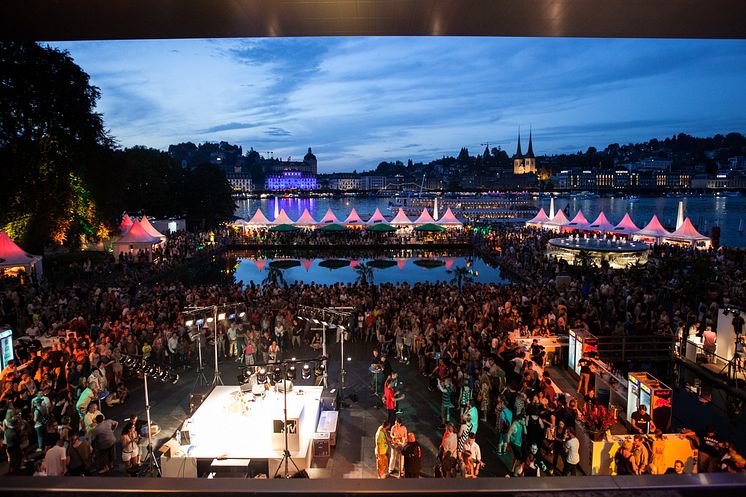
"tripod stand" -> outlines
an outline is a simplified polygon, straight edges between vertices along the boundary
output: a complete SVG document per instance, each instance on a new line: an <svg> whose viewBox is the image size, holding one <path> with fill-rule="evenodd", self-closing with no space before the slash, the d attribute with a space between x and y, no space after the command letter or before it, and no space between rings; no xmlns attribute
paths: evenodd
<svg viewBox="0 0 746 497"><path fill-rule="evenodd" d="M195 379L193 390L197 389L197 387L207 386L208 382L204 373L204 370L202 356L202 335L201 330L197 338L198 348L198 358L199 362Z"/></svg>
<svg viewBox="0 0 746 497"><path fill-rule="evenodd" d="M158 462L154 454L151 427L150 407L149 400L148 382L147 380L148 376L146 372L143 375L144 383L145 403L147 427L146 425L148 441L146 458L141 463L140 474L144 476L161 476L161 470Z"/></svg>
<svg viewBox="0 0 746 497"><path fill-rule="evenodd" d="M289 382L286 377L287 375L287 365L285 362L283 369L283 377L282 381L283 387L283 399L284 403L283 410L283 417L284 447L283 456L273 478L277 478L284 463L284 473L283 478L290 478L289 465L291 462L297 474L299 469L291 457L289 449L288 434L287 403L287 391L289 387Z"/></svg>

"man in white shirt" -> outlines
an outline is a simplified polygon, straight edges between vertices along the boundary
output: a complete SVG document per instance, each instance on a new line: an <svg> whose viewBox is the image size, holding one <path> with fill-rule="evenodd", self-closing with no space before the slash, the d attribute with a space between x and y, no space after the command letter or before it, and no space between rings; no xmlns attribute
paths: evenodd
<svg viewBox="0 0 746 497"><path fill-rule="evenodd" d="M469 436L463 447L464 451L470 451L475 470L475 474L478 475L480 469L483 465L481 458L481 451L480 447L475 440L476 434L472 432Z"/></svg>
<svg viewBox="0 0 746 497"><path fill-rule="evenodd" d="M54 446L47 451L44 460L44 465L46 466L47 476L64 476L67 470L68 461L63 439L59 438Z"/></svg>
<svg viewBox="0 0 746 497"><path fill-rule="evenodd" d="M569 475L573 476L577 476L577 466L580 460L579 453L579 441L576 437L573 428L568 428L566 432L568 438L564 443L564 447L566 454L566 461L564 471L565 476Z"/></svg>

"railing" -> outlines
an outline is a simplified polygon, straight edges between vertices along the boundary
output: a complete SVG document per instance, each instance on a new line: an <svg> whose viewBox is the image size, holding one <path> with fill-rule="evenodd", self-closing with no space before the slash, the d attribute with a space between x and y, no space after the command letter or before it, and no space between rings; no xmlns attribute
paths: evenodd
<svg viewBox="0 0 746 497"><path fill-rule="evenodd" d="M629 361L642 362L667 362L673 360L676 342L674 337L670 335L659 335L625 336L598 336L598 347L599 355L607 361L616 363Z"/></svg>

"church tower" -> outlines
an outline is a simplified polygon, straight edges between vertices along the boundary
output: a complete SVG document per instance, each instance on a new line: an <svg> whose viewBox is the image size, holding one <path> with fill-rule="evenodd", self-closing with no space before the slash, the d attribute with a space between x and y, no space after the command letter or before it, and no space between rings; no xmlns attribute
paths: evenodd
<svg viewBox="0 0 746 497"><path fill-rule="evenodd" d="M521 148L520 128L519 127L518 144L516 153L513 158L514 167L513 174L534 174L537 172L535 155L533 150L532 139L532 129L530 131L528 148L525 157L523 154Z"/></svg>
<svg viewBox="0 0 746 497"><path fill-rule="evenodd" d="M514 167L513 174L524 174L523 157L521 146L520 127L519 129L517 151L513 158Z"/></svg>

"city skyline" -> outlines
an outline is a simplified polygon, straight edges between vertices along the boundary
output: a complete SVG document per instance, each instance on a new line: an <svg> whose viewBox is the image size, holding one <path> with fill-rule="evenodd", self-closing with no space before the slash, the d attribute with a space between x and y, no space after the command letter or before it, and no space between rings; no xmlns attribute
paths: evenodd
<svg viewBox="0 0 746 497"><path fill-rule="evenodd" d="M746 42L739 40L651 40L531 38L270 38L260 39L117 41L51 43L55 47L67 50L103 93L97 107L113 137L124 147L140 145L161 149L180 142L228 141L273 157L300 159L310 145L319 159L319 173L373 169L381 160L425 161L456 154L463 145L476 155L488 144L514 153L519 125L525 140L532 125L536 154L571 153L616 142L622 144L669 136L681 132L702 136L746 130L746 97L740 89L746 72Z"/></svg>

